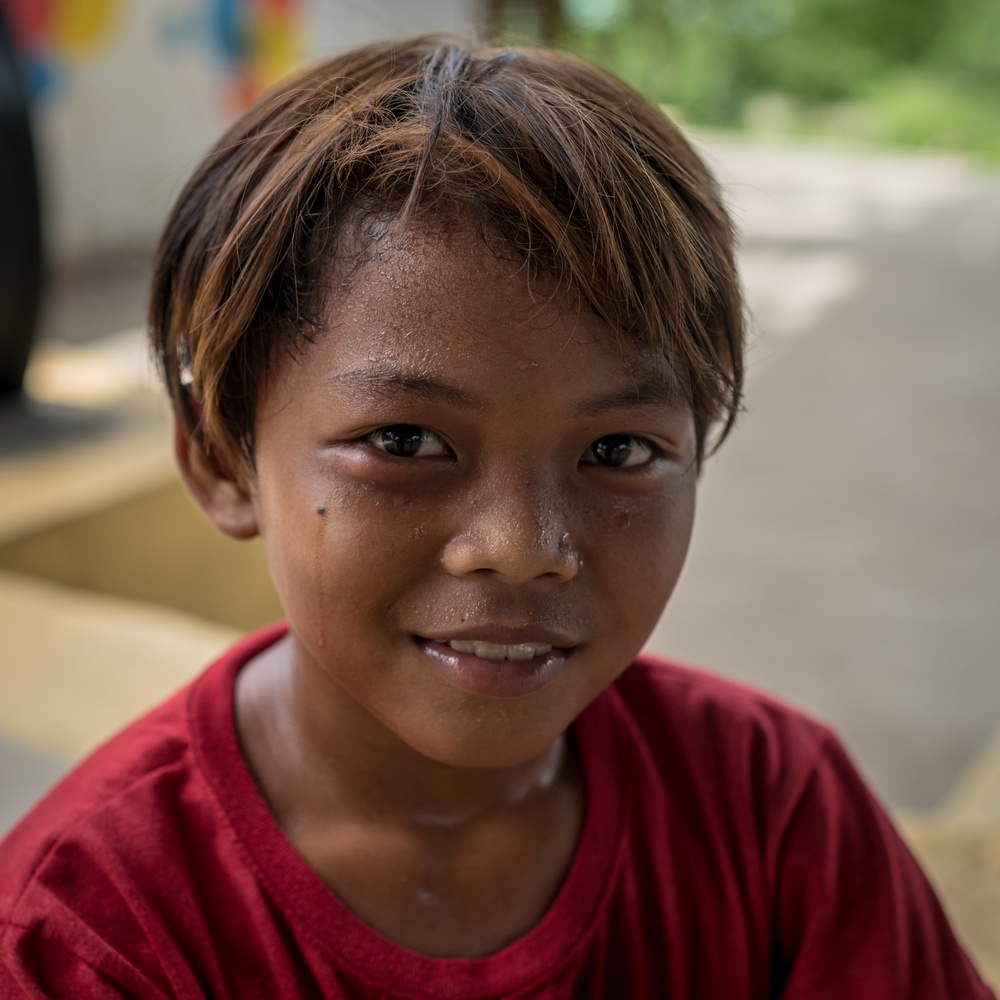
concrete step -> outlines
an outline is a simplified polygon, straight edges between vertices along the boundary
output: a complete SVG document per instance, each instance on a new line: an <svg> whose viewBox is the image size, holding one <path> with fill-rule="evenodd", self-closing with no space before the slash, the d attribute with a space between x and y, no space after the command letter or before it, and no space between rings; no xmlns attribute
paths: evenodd
<svg viewBox="0 0 1000 1000"><path fill-rule="evenodd" d="M1000 989L1000 828L964 827L952 824L935 814L923 816L897 816L897 822L939 895L956 931L984 976L995 989Z"/></svg>
<svg viewBox="0 0 1000 1000"><path fill-rule="evenodd" d="M236 630L169 609L69 589L42 581L0 572L0 632L4 637L4 655L0 664L0 737L62 759L77 758L193 677L237 636Z"/></svg>

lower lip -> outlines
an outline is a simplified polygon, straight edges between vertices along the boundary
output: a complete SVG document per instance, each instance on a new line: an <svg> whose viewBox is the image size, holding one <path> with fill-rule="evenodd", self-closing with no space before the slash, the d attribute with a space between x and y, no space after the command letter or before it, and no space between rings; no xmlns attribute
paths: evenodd
<svg viewBox="0 0 1000 1000"><path fill-rule="evenodd" d="M430 660L436 670L443 674L449 683L467 692L487 697L512 698L531 694L548 684L566 664L572 651L555 648L547 653L528 660L491 660L456 651L446 644L418 638L417 643Z"/></svg>

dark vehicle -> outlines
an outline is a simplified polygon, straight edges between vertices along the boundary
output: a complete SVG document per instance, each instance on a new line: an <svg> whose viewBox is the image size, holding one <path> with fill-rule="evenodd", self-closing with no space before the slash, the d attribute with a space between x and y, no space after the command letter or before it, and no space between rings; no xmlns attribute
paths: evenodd
<svg viewBox="0 0 1000 1000"><path fill-rule="evenodd" d="M39 196L35 158L29 119L27 96L9 26L0 6L0 398L20 391L37 324L42 284L42 247Z"/></svg>

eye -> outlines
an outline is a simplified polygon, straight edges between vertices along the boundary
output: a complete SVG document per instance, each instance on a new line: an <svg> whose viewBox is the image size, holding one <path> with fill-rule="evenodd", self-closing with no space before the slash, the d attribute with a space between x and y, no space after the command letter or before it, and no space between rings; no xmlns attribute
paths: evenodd
<svg viewBox="0 0 1000 1000"><path fill-rule="evenodd" d="M654 454L653 446L641 438L628 434L614 434L604 436L593 443L584 454L582 461L607 467L630 467L643 465L649 461Z"/></svg>
<svg viewBox="0 0 1000 1000"><path fill-rule="evenodd" d="M419 457L434 457L448 454L448 450L438 435L431 431L418 425L404 424L395 424L380 428L370 435L370 439L377 448L393 456L406 458Z"/></svg>

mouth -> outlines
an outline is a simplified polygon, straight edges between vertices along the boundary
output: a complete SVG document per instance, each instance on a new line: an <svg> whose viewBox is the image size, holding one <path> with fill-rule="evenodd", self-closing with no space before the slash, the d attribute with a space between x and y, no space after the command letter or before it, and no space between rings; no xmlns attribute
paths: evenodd
<svg viewBox="0 0 1000 1000"><path fill-rule="evenodd" d="M494 660L526 661L549 653L553 648L552 644L528 642L513 644L503 644L480 640L455 639L442 641L443 644L460 653L471 654L481 659Z"/></svg>
<svg viewBox="0 0 1000 1000"><path fill-rule="evenodd" d="M575 650L573 646L561 647L547 641L526 641L506 643L477 638L450 639L446 638L431 639L415 636L416 642L426 656L430 666L452 685L473 694L490 697L517 697L533 693L546 685L561 672Z"/></svg>

